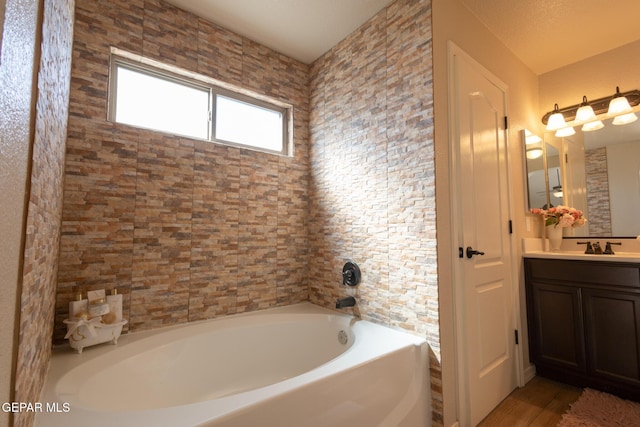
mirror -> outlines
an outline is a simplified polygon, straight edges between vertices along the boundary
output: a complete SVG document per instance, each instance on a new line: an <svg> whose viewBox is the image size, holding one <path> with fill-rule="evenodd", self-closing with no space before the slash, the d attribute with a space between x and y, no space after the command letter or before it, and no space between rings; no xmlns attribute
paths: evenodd
<svg viewBox="0 0 640 427"><path fill-rule="evenodd" d="M556 138L553 133L545 134L545 140L555 141L557 146L561 147L567 155L566 174L566 204L583 210L588 221L581 234L592 237L635 237L640 235L640 163L640 120L629 124L616 126L611 119L604 121L604 128L590 132L582 132L579 126L575 127L576 134L568 137ZM554 184L554 176L549 176L550 184Z"/></svg>
<svg viewBox="0 0 640 427"><path fill-rule="evenodd" d="M547 203L545 175L543 143L542 138L525 129L521 132L524 146L527 178L528 208L540 208Z"/></svg>
<svg viewBox="0 0 640 427"><path fill-rule="evenodd" d="M564 197L560 157L560 153L558 149L538 136L525 129L522 133L525 150L528 198L528 205L529 209L536 208L546 208L563 204Z"/></svg>
<svg viewBox="0 0 640 427"><path fill-rule="evenodd" d="M549 202L548 207L564 205L564 194L561 176L561 169L560 154L558 149L549 143L545 141L545 156L547 179L546 193L547 193Z"/></svg>

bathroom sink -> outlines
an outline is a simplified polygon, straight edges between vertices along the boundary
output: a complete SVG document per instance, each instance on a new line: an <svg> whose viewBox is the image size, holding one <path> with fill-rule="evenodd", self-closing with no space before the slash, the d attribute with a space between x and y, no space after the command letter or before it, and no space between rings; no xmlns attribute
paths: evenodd
<svg viewBox="0 0 640 427"><path fill-rule="evenodd" d="M534 238L524 238L523 241L522 251L525 258L569 259L578 260L585 260L602 261L619 262L640 263L640 236L637 238L621 238L605 239L592 241L593 243L598 242L604 250L607 242L615 243L612 247L615 253L614 255L596 254L585 254L584 252L586 247L583 239L563 239L562 245L559 252L544 251L545 245L544 239Z"/></svg>

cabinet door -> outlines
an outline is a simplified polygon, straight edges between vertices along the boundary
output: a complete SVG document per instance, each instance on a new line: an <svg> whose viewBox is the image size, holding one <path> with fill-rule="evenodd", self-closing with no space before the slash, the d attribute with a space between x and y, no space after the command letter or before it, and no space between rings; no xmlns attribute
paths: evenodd
<svg viewBox="0 0 640 427"><path fill-rule="evenodd" d="M535 335L532 345L533 357L536 366L541 365L553 366L576 372L586 372L586 368L584 344L584 330L582 320L581 293L579 288L567 286L533 283L531 287L531 294L533 305L533 331Z"/></svg>
<svg viewBox="0 0 640 427"><path fill-rule="evenodd" d="M640 387L640 293L606 290L583 289L585 316L585 325L588 360L588 370L591 375L617 382L623 382L633 386Z"/></svg>

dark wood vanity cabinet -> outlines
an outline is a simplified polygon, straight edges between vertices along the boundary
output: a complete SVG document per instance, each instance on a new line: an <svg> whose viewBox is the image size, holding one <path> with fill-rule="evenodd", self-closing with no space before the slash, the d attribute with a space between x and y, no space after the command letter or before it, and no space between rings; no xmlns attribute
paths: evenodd
<svg viewBox="0 0 640 427"><path fill-rule="evenodd" d="M594 261L524 258L530 350L530 357L539 375L581 387L590 387L610 392L619 396L640 401L640 263L625 263L606 261Z"/></svg>

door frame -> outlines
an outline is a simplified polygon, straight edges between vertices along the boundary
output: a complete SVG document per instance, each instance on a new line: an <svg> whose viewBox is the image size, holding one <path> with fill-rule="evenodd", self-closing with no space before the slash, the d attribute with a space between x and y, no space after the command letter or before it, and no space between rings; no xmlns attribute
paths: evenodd
<svg viewBox="0 0 640 427"><path fill-rule="evenodd" d="M453 260L458 260L458 247L465 247L462 238L462 227L461 202L458 190L460 167L459 139L457 133L457 122L455 94L454 61L455 56L463 57L467 61L480 73L503 91L505 113L508 117L508 86L453 42L448 39L447 46L448 104L449 126L448 132L449 146L449 181L451 221L451 230L450 237L451 251L450 255ZM455 339L454 340L454 351L456 371L457 418L461 426L467 426L469 422L469 399L466 393L467 388L467 364L465 338L463 304L463 283L462 262L452 262L451 267ZM520 301L520 286L517 266L516 233L511 233L510 238L510 253L511 257L510 276L512 283L512 290L511 299L513 307L512 316L512 323L519 332L520 340L520 345L514 345L514 353L516 368L516 382L518 387L524 387L524 381L522 333ZM514 219L513 196L513 188L509 171L510 158L509 129L504 129L505 159L507 166L507 188L509 217Z"/></svg>

